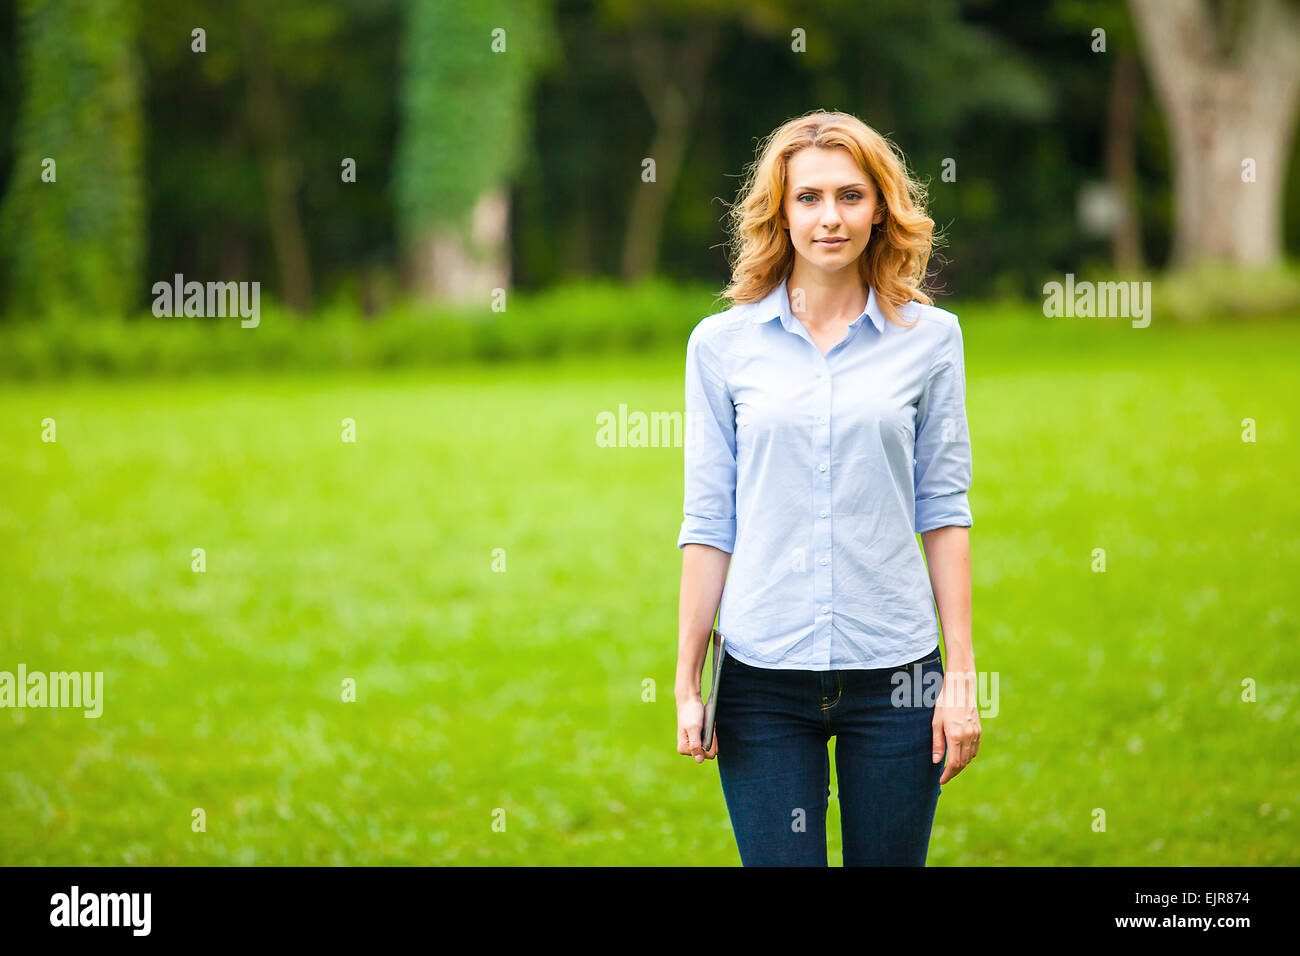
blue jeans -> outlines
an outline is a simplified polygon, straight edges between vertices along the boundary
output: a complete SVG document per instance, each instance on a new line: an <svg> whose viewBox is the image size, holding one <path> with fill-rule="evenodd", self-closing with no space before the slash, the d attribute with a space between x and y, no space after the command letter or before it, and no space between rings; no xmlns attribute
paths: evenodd
<svg viewBox="0 0 1300 956"><path fill-rule="evenodd" d="M715 722L721 783L743 865L827 866L826 815L830 793L828 740L837 736L835 754L841 816L844 865L924 866L946 758L931 763L934 698L944 674L938 646L911 664L881 669L816 671L758 668L724 654Z"/></svg>

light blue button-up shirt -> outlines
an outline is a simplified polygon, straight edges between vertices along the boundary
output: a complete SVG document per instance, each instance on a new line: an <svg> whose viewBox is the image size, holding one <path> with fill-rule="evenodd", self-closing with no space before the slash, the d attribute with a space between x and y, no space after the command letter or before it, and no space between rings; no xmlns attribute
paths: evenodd
<svg viewBox="0 0 1300 956"><path fill-rule="evenodd" d="M939 644L938 619L917 533L947 525L972 526L968 496L973 466L965 412L963 336L955 314L914 301L899 309L908 329L887 320L872 289L864 312L824 356L791 308L785 280L760 302L739 305L701 320L687 340L684 515L677 546L699 542L732 553L717 622L732 657L756 667L820 670L892 667L919 659Z"/></svg>

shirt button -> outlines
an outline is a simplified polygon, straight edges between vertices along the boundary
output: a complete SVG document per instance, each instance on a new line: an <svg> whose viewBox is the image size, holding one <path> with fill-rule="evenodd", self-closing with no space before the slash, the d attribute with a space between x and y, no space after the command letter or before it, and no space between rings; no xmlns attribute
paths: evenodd
<svg viewBox="0 0 1300 956"><path fill-rule="evenodd" d="M819 424L825 424L826 420L826 416L819 416L818 421Z"/></svg>
<svg viewBox="0 0 1300 956"><path fill-rule="evenodd" d="M820 561L820 563L824 566L828 564L828 559L823 557Z"/></svg>
<svg viewBox="0 0 1300 956"><path fill-rule="evenodd" d="M826 463L821 463L819 466L819 471L826 472L827 468L828 467Z"/></svg>
<svg viewBox="0 0 1300 956"><path fill-rule="evenodd" d="M825 614L829 613L830 609L829 606L822 606L821 609L821 613Z"/></svg>
<svg viewBox="0 0 1300 956"><path fill-rule="evenodd" d="M824 518L828 516L828 511L824 509L820 511L820 517Z"/></svg>

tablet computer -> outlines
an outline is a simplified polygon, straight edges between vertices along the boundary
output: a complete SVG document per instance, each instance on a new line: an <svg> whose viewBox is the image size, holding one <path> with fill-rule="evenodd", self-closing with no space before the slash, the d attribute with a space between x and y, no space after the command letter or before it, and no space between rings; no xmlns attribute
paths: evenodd
<svg viewBox="0 0 1300 956"><path fill-rule="evenodd" d="M704 710L704 718L702 736L702 747L706 752L711 749L713 741L719 683L725 647L725 638L715 627L711 632L711 639L713 659L712 674L709 697Z"/></svg>

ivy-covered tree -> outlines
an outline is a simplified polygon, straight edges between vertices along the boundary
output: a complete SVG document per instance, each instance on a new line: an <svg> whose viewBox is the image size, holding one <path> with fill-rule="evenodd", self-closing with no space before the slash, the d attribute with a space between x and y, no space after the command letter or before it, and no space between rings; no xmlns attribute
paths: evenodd
<svg viewBox="0 0 1300 956"><path fill-rule="evenodd" d="M22 0L19 7L21 103L16 124L14 162L0 214L0 253L4 258L8 312L12 315L36 315L64 309L82 313L121 314L137 306L147 294L141 270L145 238L145 214L141 173L141 73L134 45L137 26L136 5L128 0Z"/></svg>
<svg viewBox="0 0 1300 956"><path fill-rule="evenodd" d="M394 175L399 237L405 251L414 290L423 298L474 299L485 303L488 290L509 284L508 193L511 178L520 166L529 131L531 78L558 46L552 32L549 4L542 0L483 0L449 3L444 0L410 0L402 57L404 79L401 94L401 126L397 144Z"/></svg>

